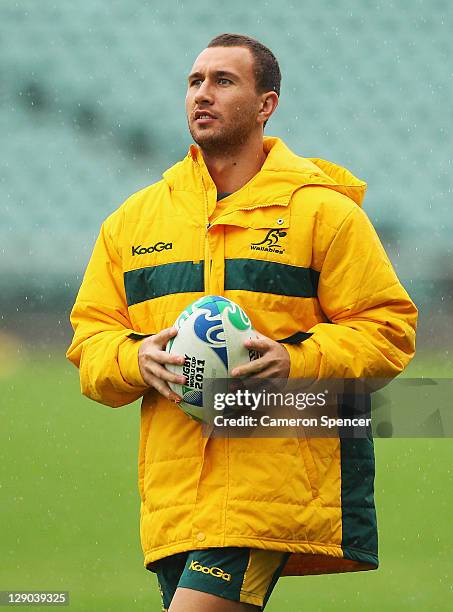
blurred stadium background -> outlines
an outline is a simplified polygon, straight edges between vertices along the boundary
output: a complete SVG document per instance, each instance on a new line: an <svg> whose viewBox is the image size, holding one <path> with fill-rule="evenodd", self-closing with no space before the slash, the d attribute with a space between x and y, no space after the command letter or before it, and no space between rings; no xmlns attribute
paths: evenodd
<svg viewBox="0 0 453 612"><path fill-rule="evenodd" d="M283 75L281 102L265 133L282 137L297 154L337 161L370 184L364 206L404 284L420 309L418 355L408 372L415 376L452 376L453 297L452 233L453 5L449 0L276 2L197 0L191 2L101 1L4 0L0 6L0 324L0 498L0 588L71 589L74 610L158 610L151 576L141 574L137 523L138 495L134 486L139 407L114 412L79 398L76 372L64 362L64 348L70 337L69 312L102 220L130 194L160 178L162 171L185 155L190 142L184 114L185 79L195 57L215 34L229 31L249 34L265 42L279 58ZM274 595L268 610L326 610L441 609L451 591L452 555L447 558L452 476L448 440L378 441L378 496L384 569L365 575L286 580Z"/></svg>

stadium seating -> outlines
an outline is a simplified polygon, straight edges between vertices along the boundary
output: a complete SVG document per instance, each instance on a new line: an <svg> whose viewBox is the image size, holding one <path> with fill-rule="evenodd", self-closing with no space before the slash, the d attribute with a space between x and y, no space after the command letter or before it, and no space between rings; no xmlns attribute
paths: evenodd
<svg viewBox="0 0 453 612"><path fill-rule="evenodd" d="M136 0L115 3L81 0L77 3L25 0L0 6L0 32L2 48L0 120L3 154L0 164L0 274L18 274L22 280L45 269L54 278L73 279L81 275L102 219L131 193L159 178L163 170L185 154L189 141L184 114L185 79L192 62L211 37L223 31L245 32L267 43L280 60L283 76L280 108L270 122L266 132L280 136L299 154L329 159L346 166L370 184L365 206L402 278L420 282L448 275L443 266L433 266L450 247L452 229L451 200L451 131L453 83L449 66L452 50L453 5L446 0L405 3L359 1L288 4L230 1L227 6L217 0L159 3Z"/></svg>

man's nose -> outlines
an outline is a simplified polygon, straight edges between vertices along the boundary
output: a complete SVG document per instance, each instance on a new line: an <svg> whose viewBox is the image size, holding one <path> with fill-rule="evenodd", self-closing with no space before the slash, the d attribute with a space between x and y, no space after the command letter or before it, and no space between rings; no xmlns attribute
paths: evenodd
<svg viewBox="0 0 453 612"><path fill-rule="evenodd" d="M204 80L199 87L196 92L195 97L195 101L198 105L203 102L208 103L213 103L213 93L211 85L207 80Z"/></svg>

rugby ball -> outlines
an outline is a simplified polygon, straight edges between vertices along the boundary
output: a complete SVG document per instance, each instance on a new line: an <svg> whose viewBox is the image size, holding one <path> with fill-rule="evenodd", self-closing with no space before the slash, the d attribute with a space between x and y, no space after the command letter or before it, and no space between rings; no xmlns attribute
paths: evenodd
<svg viewBox="0 0 453 612"><path fill-rule="evenodd" d="M185 385L169 383L170 388L182 397L179 407L189 416L200 421L208 420L207 408L212 408L212 384L214 380L225 381L230 378L232 369L259 357L256 351L247 349L244 345L244 340L256 336L248 316L238 304L222 296L204 296L191 304L179 315L175 323L179 333L167 343L166 351L173 354L186 356L184 366L168 364L166 369L188 377Z"/></svg>

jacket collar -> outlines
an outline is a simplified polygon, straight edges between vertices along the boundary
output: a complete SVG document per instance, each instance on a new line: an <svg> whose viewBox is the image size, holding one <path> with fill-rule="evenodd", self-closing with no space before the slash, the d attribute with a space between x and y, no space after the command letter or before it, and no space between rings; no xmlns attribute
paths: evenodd
<svg viewBox="0 0 453 612"><path fill-rule="evenodd" d="M238 204L243 208L250 208L262 205L277 204L288 204L292 195L298 188L308 185L322 185L344 194L361 206L367 185L347 170L336 164L317 158L305 158L294 154L279 137L264 137L263 146L267 156L261 169L253 178L234 194ZM205 164L200 149L195 145L191 145L185 158L163 173L163 177L172 190L200 193L217 191Z"/></svg>

